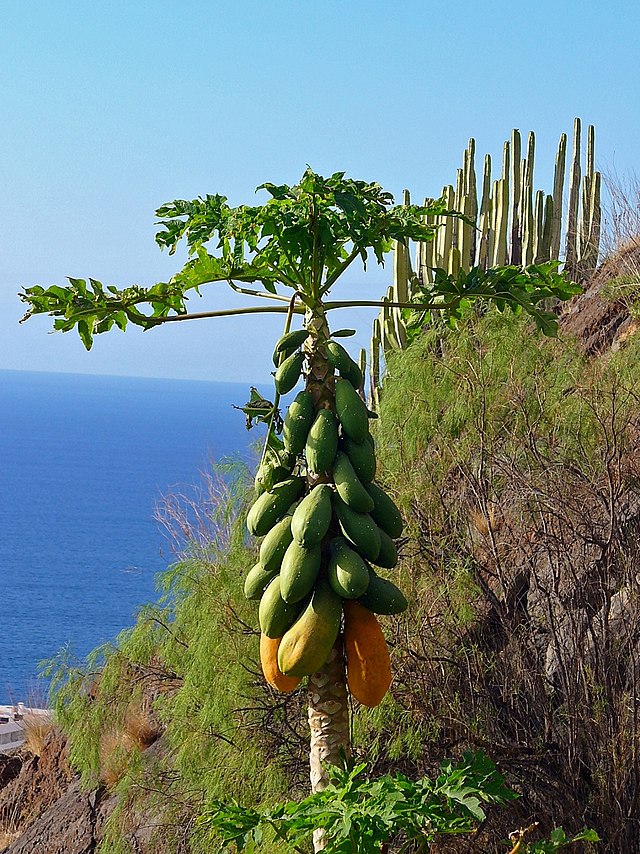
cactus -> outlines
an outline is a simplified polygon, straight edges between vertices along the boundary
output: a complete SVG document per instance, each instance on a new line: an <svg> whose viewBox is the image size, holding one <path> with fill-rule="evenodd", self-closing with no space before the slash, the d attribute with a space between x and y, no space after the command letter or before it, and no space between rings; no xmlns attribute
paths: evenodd
<svg viewBox="0 0 640 854"><path fill-rule="evenodd" d="M523 231L522 264L529 265L533 263L535 248L534 190L535 135L531 131L528 136L527 155L522 162L521 208L523 217Z"/></svg>
<svg viewBox="0 0 640 854"><path fill-rule="evenodd" d="M493 225L495 233L493 244L492 266L499 266L507 263L508 255L508 247L507 243L508 233L509 205L509 181L510 159L510 142L505 142L503 148L502 177L496 182L494 200L494 214Z"/></svg>
<svg viewBox="0 0 640 854"><path fill-rule="evenodd" d="M453 218L449 216L443 216L439 218L440 220L440 228L437 237L437 247L436 266L446 269L448 265L448 261L453 238ZM443 194L447 208L450 210L454 208L455 195L453 187L450 185L443 188Z"/></svg>
<svg viewBox="0 0 640 854"><path fill-rule="evenodd" d="M478 193L476 187L476 168L475 164L476 150L476 141L471 137L469 144L465 153L465 197L466 203L463 211L469 218L472 222L477 223L478 219ZM476 253L476 243L477 233L475 229L467 225L469 241L469 247L468 264L470 269L473 265L473 263ZM466 241L466 234L465 237L465 244L463 248L465 253L467 252Z"/></svg>
<svg viewBox="0 0 640 854"><path fill-rule="evenodd" d="M491 157L487 154L484 161L482 196L478 223L480 231L480 236L476 243L477 247L475 261L475 265L485 268L488 266L489 253L489 238L491 219Z"/></svg>
<svg viewBox="0 0 640 854"><path fill-rule="evenodd" d="M449 253L449 257L446 270L450 275L457 276L461 266L461 253L457 246L452 246Z"/></svg>
<svg viewBox="0 0 640 854"><path fill-rule="evenodd" d="M458 248L460 255L460 262L463 269L467 271L472 267L474 254L475 229L469 223L461 221L459 224ZM475 222L477 213L474 216L473 209L473 200L471 194L465 194L463 198L463 203L461 211L471 222Z"/></svg>
<svg viewBox="0 0 640 854"><path fill-rule="evenodd" d="M541 236L538 247L536 258L538 263L552 260L551 249L551 245L554 222L554 201L552 195L547 194L544 200L544 207Z"/></svg>
<svg viewBox="0 0 640 854"><path fill-rule="evenodd" d="M416 247L414 274L409 249L403 245L394 246L394 281L386 297L390 301L405 301L433 279L432 270L438 267L455 274L461 269L466 271L475 265L485 268L508 263L528 265L560 258L567 149L567 134L561 134L556 152L552 194L534 188L535 135L530 131L524 159L520 130L513 129L510 140L504 143L501 175L493 181L491 157L487 154L484 159L482 190L479 204L475 166L475 140L471 137L463 154L462 167L457 170L455 185L444 186L442 193L447 208L457 210L476 225L476 229L463 221L444 216L428 218L426 222L439 227L435 239ZM576 118L574 125L573 149L569 182L564 269L575 280L587 279L596 268L600 243L601 215L600 198L602 177L595 170L595 130L590 125L587 134L584 178L581 169L581 122ZM375 406L380 387L379 352L405 346L406 333L400 310L385 305L376 321L371 344L371 402ZM404 190L404 204L409 205L409 192Z"/></svg>
<svg viewBox="0 0 640 854"><path fill-rule="evenodd" d="M595 172L595 132L594 125L589 125L587 133L586 160L585 174L583 178L581 204L578 228L578 241L577 260L579 277L586 280L595 270L599 250L600 228L600 174Z"/></svg>
<svg viewBox="0 0 640 854"><path fill-rule="evenodd" d="M587 210L585 214L585 236L581 245L581 256L579 260L581 276L586 279L596 270L599 251L601 222L600 194L601 190L601 176L599 172L595 172L590 183L590 194L587 200Z"/></svg>
<svg viewBox="0 0 640 854"><path fill-rule="evenodd" d="M542 259L544 221L545 194L542 190L538 190L535 195L534 211L533 248L533 263L539 263Z"/></svg>
<svg viewBox="0 0 640 854"><path fill-rule="evenodd" d="M458 168L456 174L456 182L453 207L456 211L462 212L464 203L464 168ZM457 247L459 244L459 236L462 226L462 222L455 218L452 222L452 246Z"/></svg>
<svg viewBox="0 0 640 854"><path fill-rule="evenodd" d="M577 273L577 237L580 186L581 180L580 150L581 144L581 124L580 119L576 118L574 124L573 152L570 173L569 199L568 203L565 260L565 268L574 278Z"/></svg>
<svg viewBox="0 0 640 854"><path fill-rule="evenodd" d="M553 223L550 250L550 258L557 259L560 255L560 248L562 224L562 213L563 195L566 161L566 157L567 135L563 133L560 138L559 144L556 156L554 174L553 201Z"/></svg>
<svg viewBox="0 0 640 854"><path fill-rule="evenodd" d="M521 189L521 137L518 129L513 129L511 139L511 192L510 197L511 213L510 244L509 263L514 264L520 264L522 256L522 240L520 203Z"/></svg>

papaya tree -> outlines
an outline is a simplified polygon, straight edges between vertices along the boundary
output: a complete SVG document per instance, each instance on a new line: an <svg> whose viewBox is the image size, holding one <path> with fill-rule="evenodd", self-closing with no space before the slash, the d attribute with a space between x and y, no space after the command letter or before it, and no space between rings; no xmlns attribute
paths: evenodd
<svg viewBox="0 0 640 854"><path fill-rule="evenodd" d="M395 242L428 241L436 234L432 216L450 215L441 199L418 205L394 205L392 196L377 184L350 179L338 172L325 179L308 168L295 186L262 184L270 198L263 205L231 207L223 195L209 195L190 201L176 200L157 209L161 227L155 240L172 254L183 239L188 247L188 262L171 279L151 286L107 287L95 279L69 279L67 286L27 287L20 296L29 305L25 318L45 312L53 316L55 330L77 330L88 349L95 335L133 323L147 330L160 324L244 314L283 313L285 330L274 350L275 397L269 402L255 392L245 410L249 419L267 423L267 435L255 482L257 497L246 518L250 534L261 539L258 562L246 575L245 594L259 603L260 655L265 679L279 691L291 691L308 678L311 783L314 792L326 786L326 765L338 765L349 752L348 694L369 707L379 703L392 682L389 655L376 614L396 614L408 606L404 594L379 571L394 568L398 558L395 541L402 533L403 520L392 500L376 482L376 454L369 426L371 416L360 393L364 384L361 370L341 342L353 331L329 328L329 313L352 306L382 306L378 300L333 300L331 288L355 262L381 264ZM554 333L555 316L543 310L544 300L568 297L574 290L549 264L523 269L513 267L448 276L442 271L408 303L384 302L404 310L408 324L417 330L434 312L451 323L475 300L530 314L545 333ZM189 312L187 302L202 286L220 281L255 303L233 309ZM283 419L280 412L280 397L300 388Z"/></svg>

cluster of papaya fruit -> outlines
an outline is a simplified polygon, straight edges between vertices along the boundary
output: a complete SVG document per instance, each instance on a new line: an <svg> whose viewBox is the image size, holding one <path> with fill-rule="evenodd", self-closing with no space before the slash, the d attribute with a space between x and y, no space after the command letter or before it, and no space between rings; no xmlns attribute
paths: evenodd
<svg viewBox="0 0 640 854"><path fill-rule="evenodd" d="M376 466L374 442L369 430L369 413L357 390L362 379L359 367L337 341L329 340L322 345L328 364L340 373L335 379L335 394L324 399L319 408L309 387L297 395L285 415L282 434L284 453L278 465L264 464L255 481L260 494L247 516L248 532L262 539L258 560L245 579L245 596L259 601L262 670L270 684L282 691L290 691L324 664L343 627L349 690L363 705L376 706L387 691L391 680L388 648L375 614L398 614L408 606L404 595L393 583L378 574L374 567L392 569L399 560L394 540L402 534L402 518L392 499L374 481ZM302 330L282 336L274 353L276 387L281 394L293 390L303 372L305 355L300 348L310 333Z"/></svg>

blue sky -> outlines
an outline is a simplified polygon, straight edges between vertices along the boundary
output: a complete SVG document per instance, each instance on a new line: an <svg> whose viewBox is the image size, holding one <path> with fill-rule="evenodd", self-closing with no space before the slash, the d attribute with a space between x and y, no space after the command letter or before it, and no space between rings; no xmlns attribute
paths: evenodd
<svg viewBox="0 0 640 854"><path fill-rule="evenodd" d="M49 335L50 320L37 318L18 327L22 307L15 295L21 286L62 282L65 276L92 276L110 284L151 283L174 273L180 260L160 252L154 241L154 210L165 201L221 191L235 204L252 202L259 182L295 182L308 162L319 172L343 170L355 177L378 181L398 196L408 186L415 198L436 194L452 180L469 136L476 136L478 153L498 155L513 126L537 134L536 187L549 189L554 154L560 132L571 132L574 115L596 125L597 166L606 172L632 173L638 162L640 61L637 46L640 6L637 2L459 2L452 4L398 0L394 2L214 2L18 2L3 0L0 36L0 184L2 243L0 254L0 368L253 381L268 379L270 353L282 321L270 319L223 320L175 324L143 334L136 330L99 337L88 355L74 333ZM391 273L387 271L351 272L342 290L362 299L379 296ZM217 284L194 310L242 304ZM339 321L361 325L355 346L368 344L371 315L364 312Z"/></svg>

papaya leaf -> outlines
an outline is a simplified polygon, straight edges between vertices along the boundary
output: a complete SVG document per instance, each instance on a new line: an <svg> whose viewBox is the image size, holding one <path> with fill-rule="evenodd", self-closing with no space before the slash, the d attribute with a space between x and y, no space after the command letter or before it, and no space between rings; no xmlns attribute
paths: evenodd
<svg viewBox="0 0 640 854"><path fill-rule="evenodd" d="M482 754L465 754L460 763L444 763L436 780L425 778L414 782L402 774L385 776L372 780L367 776L365 763L349 768L329 768L330 779L327 788L299 801L292 801L260 813L260 823L275 829L279 837L296 846L306 845L314 830L323 827L328 851L350 854L378 854L382 846L398 833L423 845L431 843L439 834L470 833L485 816L484 805L505 803L516 795L505 787L503 777L498 773L494 763ZM212 809L207 808L198 820L212 835L226 843L239 840L246 827L255 828L255 812L249 809L246 820L237 814L238 806L232 802L227 813L218 800Z"/></svg>
<svg viewBox="0 0 640 854"><path fill-rule="evenodd" d="M545 307L545 302L551 300L565 300L581 291L580 286L569 282L557 271L558 261L524 267L513 265L485 270L477 266L468 272L461 270L455 276L439 268L434 270L434 281L423 286L412 298L417 305L427 303L433 305L431 312L409 309L403 309L403 317L407 326L409 341L413 340L424 325L430 321L432 314L441 313L445 322L452 327L476 305L493 304L501 312L509 310L516 314L525 312L531 316L539 330L549 336L557 336L557 316Z"/></svg>

